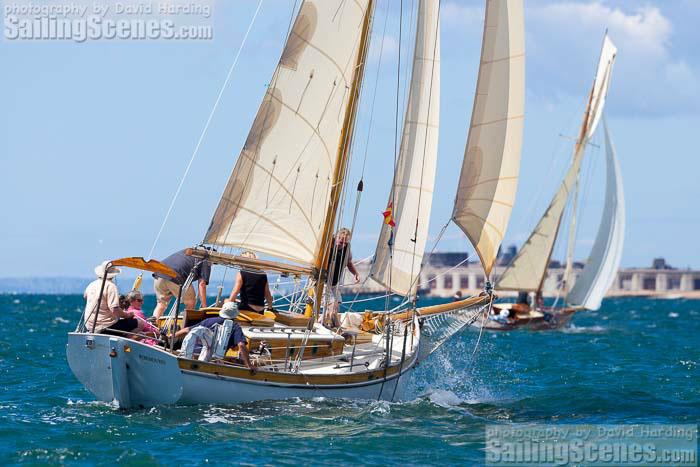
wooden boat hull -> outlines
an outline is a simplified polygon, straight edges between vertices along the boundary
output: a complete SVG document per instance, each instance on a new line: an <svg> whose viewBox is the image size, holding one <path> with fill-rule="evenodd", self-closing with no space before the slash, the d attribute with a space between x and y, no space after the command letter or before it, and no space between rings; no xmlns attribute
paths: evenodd
<svg viewBox="0 0 700 467"><path fill-rule="evenodd" d="M565 308L560 310L538 310L543 316L531 317L520 317L515 322L509 323L503 323L489 319L482 320L478 320L471 324L472 328L488 330L489 331L508 331L522 329L535 331L559 329L569 324L573 315L578 310L571 308Z"/></svg>

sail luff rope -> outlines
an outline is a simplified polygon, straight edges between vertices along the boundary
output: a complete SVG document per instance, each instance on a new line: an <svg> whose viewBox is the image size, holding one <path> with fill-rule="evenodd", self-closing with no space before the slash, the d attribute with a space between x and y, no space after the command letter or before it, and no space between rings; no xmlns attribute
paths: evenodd
<svg viewBox="0 0 700 467"><path fill-rule="evenodd" d="M211 122L238 62L241 53L246 43L264 0L259 0L257 7L247 29L223 84L220 90L193 152L168 209L148 255L147 260L151 259L158 242L176 202L182 188L207 132Z"/></svg>

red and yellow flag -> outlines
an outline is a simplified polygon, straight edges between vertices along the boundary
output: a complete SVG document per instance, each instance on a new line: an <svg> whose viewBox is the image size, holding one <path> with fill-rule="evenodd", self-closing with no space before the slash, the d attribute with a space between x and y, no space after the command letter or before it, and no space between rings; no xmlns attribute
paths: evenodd
<svg viewBox="0 0 700 467"><path fill-rule="evenodd" d="M393 201L390 201L385 211L382 213L384 218L384 223L392 227L395 227L395 223L393 215Z"/></svg>

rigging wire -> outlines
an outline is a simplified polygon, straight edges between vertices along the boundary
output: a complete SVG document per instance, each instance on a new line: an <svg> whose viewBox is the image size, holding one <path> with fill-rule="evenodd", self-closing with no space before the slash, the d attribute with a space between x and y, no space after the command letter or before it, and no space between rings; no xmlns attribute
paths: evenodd
<svg viewBox="0 0 700 467"><path fill-rule="evenodd" d="M238 62L240 56L260 10L264 0L259 0L257 7L245 33L225 80L219 92L213 107L210 113L186 168L174 195L148 255L147 260L151 259L158 242L176 202L182 188L207 132L211 122Z"/></svg>

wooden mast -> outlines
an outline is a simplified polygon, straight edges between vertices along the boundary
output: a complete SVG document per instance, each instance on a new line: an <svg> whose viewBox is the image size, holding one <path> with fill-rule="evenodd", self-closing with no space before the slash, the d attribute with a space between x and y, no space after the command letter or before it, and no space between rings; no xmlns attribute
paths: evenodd
<svg viewBox="0 0 700 467"><path fill-rule="evenodd" d="M331 243L340 196L342 191L346 174L348 158L357 108L368 48L370 27L374 1L368 0L360 38L359 49L350 90L349 101L345 114L336 158L336 162L332 180L330 199L321 238L321 246L315 261L315 267L318 275L315 290L315 299L314 312L316 317L320 314L321 298L323 293L325 281L324 273L331 251Z"/></svg>

